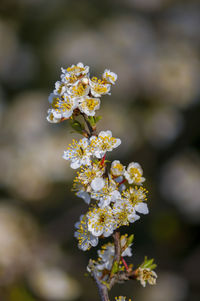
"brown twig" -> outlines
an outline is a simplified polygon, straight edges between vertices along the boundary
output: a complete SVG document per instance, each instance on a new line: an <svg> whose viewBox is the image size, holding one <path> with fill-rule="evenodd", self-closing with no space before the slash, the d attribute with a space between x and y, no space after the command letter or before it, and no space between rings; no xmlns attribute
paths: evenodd
<svg viewBox="0 0 200 301"><path fill-rule="evenodd" d="M89 266L91 270L91 274L93 277L95 281L98 288L99 293L101 300L102 301L109 301L108 290L106 286L101 282L96 274L94 266L92 262L92 260L91 261L90 259Z"/></svg>
<svg viewBox="0 0 200 301"><path fill-rule="evenodd" d="M80 114L82 115L87 126L90 134L90 137L94 135L98 135L96 133L96 127L92 127L90 123L87 119L86 114L82 113Z"/></svg>
<svg viewBox="0 0 200 301"><path fill-rule="evenodd" d="M114 242L115 252L114 261L117 261L118 265L119 264L121 257L121 248L120 237L120 233L119 231L115 231L113 235Z"/></svg>

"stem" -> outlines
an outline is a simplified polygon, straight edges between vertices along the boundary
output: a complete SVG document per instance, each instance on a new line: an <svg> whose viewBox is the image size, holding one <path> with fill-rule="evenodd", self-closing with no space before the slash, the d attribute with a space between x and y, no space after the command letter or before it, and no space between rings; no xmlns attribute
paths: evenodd
<svg viewBox="0 0 200 301"><path fill-rule="evenodd" d="M119 231L115 231L113 235L115 250L115 254L114 261L117 261L119 264L121 257L121 250L120 237L120 233Z"/></svg>
<svg viewBox="0 0 200 301"><path fill-rule="evenodd" d="M124 258L122 256L121 259L125 267L127 272L129 272L129 268Z"/></svg>
<svg viewBox="0 0 200 301"><path fill-rule="evenodd" d="M90 123L90 121L89 123L86 117L86 114L85 113L81 113L82 117L83 115L84 120L87 125L90 135L91 138L92 135L96 135L96 129L93 129Z"/></svg>
<svg viewBox="0 0 200 301"><path fill-rule="evenodd" d="M102 159L100 164L102 165L100 166L103 166L105 161L106 154L105 154Z"/></svg>
<svg viewBox="0 0 200 301"><path fill-rule="evenodd" d="M92 261L92 259L89 264L91 268L91 273L95 281L98 288L99 293L101 301L109 301L108 290L108 288L103 284L101 282L96 274ZM96 132L96 128L94 129L88 121L86 115L83 113L81 113L88 128L89 132L89 136L97 135ZM105 161L105 157L104 155L104 159Z"/></svg>
<svg viewBox="0 0 200 301"><path fill-rule="evenodd" d="M100 282L100 281L97 275L96 274L95 270L93 266L92 262L91 260L89 264L91 267L91 273L95 281L98 288L99 293L101 301L109 301L108 290L106 286Z"/></svg>

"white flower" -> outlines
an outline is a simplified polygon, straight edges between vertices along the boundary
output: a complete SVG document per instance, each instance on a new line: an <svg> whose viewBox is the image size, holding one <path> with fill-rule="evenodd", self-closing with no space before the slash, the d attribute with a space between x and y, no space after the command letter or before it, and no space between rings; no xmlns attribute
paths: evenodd
<svg viewBox="0 0 200 301"><path fill-rule="evenodd" d="M143 171L139 163L135 163L133 162L129 164L127 168L127 171L125 171L124 175L126 179L127 179L129 184L133 184L133 183L137 185L141 185L145 180L145 179L146 178L142 177L143 173Z"/></svg>
<svg viewBox="0 0 200 301"><path fill-rule="evenodd" d="M86 215L82 215L81 214L80 221L75 224L75 228L77 228L77 230L74 235L78 240L78 246L81 250L85 251L90 249L91 245L93 247L97 246L98 242L98 237L92 235L91 232L88 231L88 220Z"/></svg>
<svg viewBox="0 0 200 301"><path fill-rule="evenodd" d="M94 181L97 177L98 180L99 178L101 179L105 171L105 166L103 166L99 163L92 163L92 165L81 169L81 172L77 172L77 175L74 180L73 190L76 191L83 190L91 193L92 189L100 189L102 188L104 184L104 180L102 181L103 180L97 181L99 180ZM93 185L97 185L92 188L91 185L92 181L93 183Z"/></svg>
<svg viewBox="0 0 200 301"><path fill-rule="evenodd" d="M156 284L157 274L152 270L148 268L143 268L139 267L137 270L137 278L135 279L139 280L142 286L145 287L147 282L151 285L155 285Z"/></svg>
<svg viewBox="0 0 200 301"><path fill-rule="evenodd" d="M66 86L63 82L59 81L58 80L55 84L55 88L53 92L55 95L63 95L66 91Z"/></svg>
<svg viewBox="0 0 200 301"><path fill-rule="evenodd" d="M89 146L89 141L87 138L83 138L78 142L75 140L72 141L72 142L64 153L63 158L66 160L71 160L71 165L70 163L71 168L76 169L83 165L87 165L87 166L91 165L91 160L90 158L91 154Z"/></svg>
<svg viewBox="0 0 200 301"><path fill-rule="evenodd" d="M93 77L90 81L89 79L89 83L91 90L91 94L95 97L101 97L102 95L109 94L110 88L111 87L110 84L108 84L101 80L96 78L97 77Z"/></svg>
<svg viewBox="0 0 200 301"><path fill-rule="evenodd" d="M89 116L93 116L95 115L95 111L99 109L100 107L100 99L98 98L94 98L87 96L89 97L84 97L79 100L79 106L78 106L81 112L82 112Z"/></svg>
<svg viewBox="0 0 200 301"><path fill-rule="evenodd" d="M89 73L89 66L84 66L83 63L80 62L76 65L72 65L72 66L67 68L66 71L67 72L70 74L72 74L76 76L85 75Z"/></svg>
<svg viewBox="0 0 200 301"><path fill-rule="evenodd" d="M48 113L47 117L46 118L48 122L53 123L57 123L61 122L61 118L56 118L53 113L54 113L54 110L53 109L49 109L47 113Z"/></svg>
<svg viewBox="0 0 200 301"><path fill-rule="evenodd" d="M107 179L102 189L96 192L92 192L91 195L91 197L96 200L99 200L98 206L101 208L103 208L107 206L112 202L114 202L118 199L121 198L121 194L120 193L117 189L117 186L115 182Z"/></svg>
<svg viewBox="0 0 200 301"><path fill-rule="evenodd" d="M108 83L115 84L115 82L117 79L117 74L113 72L109 71L111 70L106 69L105 70L102 76L103 80L107 82Z"/></svg>
<svg viewBox="0 0 200 301"><path fill-rule="evenodd" d="M93 180L92 180L91 184L91 188L96 192L102 190L102 189L105 185L105 180L102 178L98 177L96 178Z"/></svg>
<svg viewBox="0 0 200 301"><path fill-rule="evenodd" d="M68 94L72 96L71 97L80 99L81 98L88 95L89 93L89 87L88 85L84 85L81 81L78 81L77 83L71 86L68 90Z"/></svg>
<svg viewBox="0 0 200 301"><path fill-rule="evenodd" d="M112 209L108 206L104 208L94 208L89 211L87 215L88 219L88 229L93 235L98 237L99 236L104 235L102 236L107 237L111 235L116 228L116 222L114 218L112 213Z"/></svg>
<svg viewBox="0 0 200 301"><path fill-rule="evenodd" d="M59 120L63 118L66 118L64 119L71 117L75 108L77 108L77 102L76 100L71 98L69 95L65 94L63 96L59 97L59 96L52 93L51 93L49 97L49 101L51 104L53 109L51 109L51 113L52 113L55 119Z"/></svg>
<svg viewBox="0 0 200 301"><path fill-rule="evenodd" d="M148 208L146 203L143 202L147 200L146 194L147 190L142 187L139 188L135 187L136 188L131 187L125 191L122 192L122 197L131 203L135 210L136 211L143 214L148 214L149 212Z"/></svg>
<svg viewBox="0 0 200 301"><path fill-rule="evenodd" d="M136 213L134 208L130 202L125 199L121 199L116 201L113 206L113 213L117 222L118 226L118 227L126 225L129 225L129 223L133 223L134 222L140 218Z"/></svg>
<svg viewBox="0 0 200 301"><path fill-rule="evenodd" d="M98 250L98 258L99 256L98 262L99 262L96 266L98 270L102 270L103 271L104 269L111 270L113 263L114 256L115 254L115 250L114 245L113 243L109 243L102 246L101 250Z"/></svg>
<svg viewBox="0 0 200 301"><path fill-rule="evenodd" d="M99 137L93 136L90 138L91 146L92 150L93 148L93 154L98 158L102 158L105 154L107 151L111 151L115 148L119 146L121 144L121 140L118 138L116 138L112 137L112 132L110 131L101 131L98 136Z"/></svg>
<svg viewBox="0 0 200 301"><path fill-rule="evenodd" d="M113 176L118 177L123 175L125 170L125 166L122 165L119 160L114 160L116 161L113 161L111 165L111 169L110 170Z"/></svg>

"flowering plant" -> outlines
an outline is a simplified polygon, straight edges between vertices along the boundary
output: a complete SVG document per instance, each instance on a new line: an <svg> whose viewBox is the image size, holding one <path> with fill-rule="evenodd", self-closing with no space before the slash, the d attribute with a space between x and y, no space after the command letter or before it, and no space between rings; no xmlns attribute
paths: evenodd
<svg viewBox="0 0 200 301"><path fill-rule="evenodd" d="M106 68L100 80L95 77L90 78L89 67L79 63L66 69L62 68L61 80L56 82L54 91L49 95L49 100L51 107L48 111L47 120L52 123L57 123L68 120L75 131L81 134L84 137L78 141L74 140L72 142L64 152L63 159L70 161L71 169L79 169L73 183L73 191L88 204L88 210L85 214L81 215L80 219L75 225L76 230L74 235L78 241L78 246L81 250L86 251L92 247L96 247L100 239L106 238L112 236L114 241L103 245L97 252L98 256L97 260L90 259L87 269L97 284L101 300L109 300L108 293L115 283L120 283L131 279L138 280L145 287L147 282L155 285L157 276L154 270L156 266L153 262L155 260L145 258L143 263L133 270L133 265L128 265L123 257L132 257L131 247L135 236L120 235L120 226L128 226L136 221L140 218L140 214L148 214L147 197L147 190L142 186L145 179L143 176L143 171L139 163L133 162L126 167L118 159L111 163L106 160L106 154L121 145L121 140L112 136L112 132L108 130L97 133L96 125L102 116L96 116L96 112L100 107L100 97L106 94L110 94L111 86L115 84L118 76ZM84 121L84 125L76 119L78 116L82 116ZM122 301L127 298L121 296L115 299Z"/></svg>

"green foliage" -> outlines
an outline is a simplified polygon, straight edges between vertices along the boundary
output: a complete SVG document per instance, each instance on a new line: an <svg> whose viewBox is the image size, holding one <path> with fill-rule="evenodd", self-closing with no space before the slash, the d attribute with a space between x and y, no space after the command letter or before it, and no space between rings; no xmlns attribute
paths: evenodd
<svg viewBox="0 0 200 301"><path fill-rule="evenodd" d="M71 119L73 120L70 120L70 124L73 129L77 132L81 134L82 134L85 129L83 123L82 125L79 121L75 120Z"/></svg>
<svg viewBox="0 0 200 301"><path fill-rule="evenodd" d="M151 270L155 269L157 266L154 262L154 261L153 257L152 259L148 259L147 256L145 256L144 261L140 266L142 268L149 268Z"/></svg>
<svg viewBox="0 0 200 301"><path fill-rule="evenodd" d="M131 235L127 238L127 246L128 246L132 243L134 239L134 235L133 234Z"/></svg>
<svg viewBox="0 0 200 301"><path fill-rule="evenodd" d="M111 272L111 275L116 274L119 270L119 265L117 261L114 261Z"/></svg>
<svg viewBox="0 0 200 301"><path fill-rule="evenodd" d="M102 116L88 116L88 118L87 119L91 126L94 127L98 121L100 121L102 118Z"/></svg>

